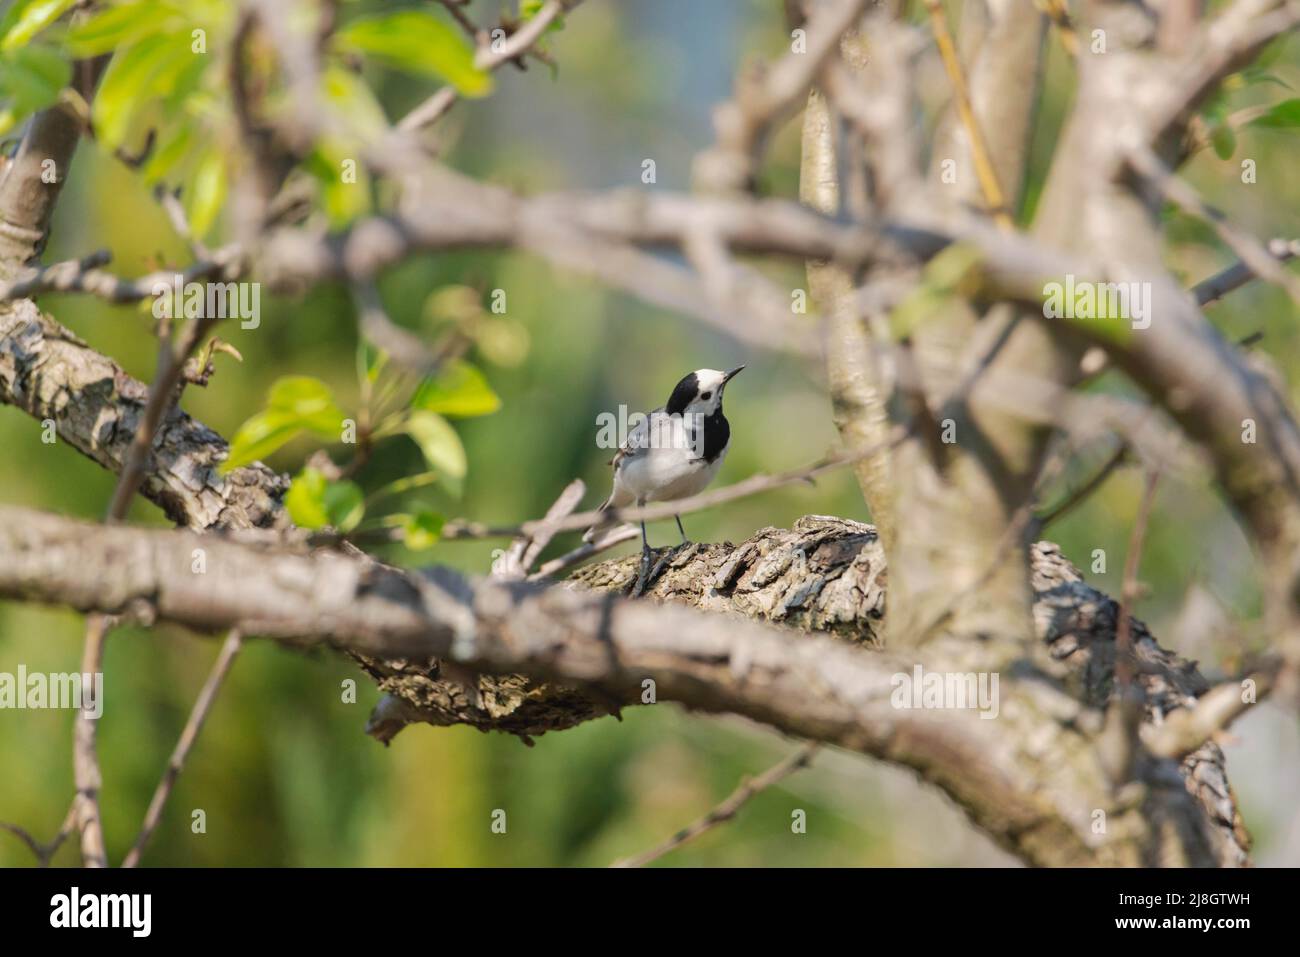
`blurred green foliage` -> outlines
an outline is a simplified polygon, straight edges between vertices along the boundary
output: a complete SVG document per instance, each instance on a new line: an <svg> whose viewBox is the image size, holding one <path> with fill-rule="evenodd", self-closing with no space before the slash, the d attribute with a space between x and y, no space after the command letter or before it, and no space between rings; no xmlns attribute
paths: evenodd
<svg viewBox="0 0 1300 957"><path fill-rule="evenodd" d="M728 394L733 446L718 484L818 459L836 440L817 372L788 357L754 353L696 324L515 253L476 251L413 258L386 273L378 291L391 318L431 342L453 325L469 337L464 363L438 383L401 382L406 440L383 441L341 492L305 463L323 444L341 465L349 451L325 435L383 391L388 373L357 342L355 309L346 289L325 285L294 299L265 297L258 329L220 328L244 360L218 355L211 385L186 392L185 409L229 438L279 408L275 443L252 448L272 466L301 477L294 515L305 521L386 521L405 535L381 553L402 564L442 563L486 575L502 542L436 542L447 515L507 524L539 516L572 477L587 480L591 507L607 490L609 452L594 445L598 412L656 407L686 370L751 365ZM251 641L234 667L144 861L160 865L601 865L658 843L795 746L743 721L688 716L668 704L635 709L523 746L511 737L414 725L385 749L361 733L377 692L345 658ZM559 69L499 70L491 96L462 102L438 127L445 160L474 175L524 189L687 188L691 156L711 138L708 112L742 64L779 55L789 42L775 3L590 0L546 40ZM218 56L233 24L232 3L151 3L148 22L115 5L69 36L31 19L24 51L71 41L86 53L127 44L142 62L117 61L104 82L117 101L94 105L99 140L81 146L56 217L50 261L111 247L117 270L134 275L190 257L149 192L153 182L185 183L184 201L209 240L220 240L229 178L229 102L219 70L163 55L150 37L208 29L206 57ZM1007 858L965 827L959 812L902 773L827 752L814 766L752 801L735 821L664 859L665 865L1005 863ZM488 93L451 22L426 3L415 26L383 4L348 3L325 80L327 101L349 123L306 164L335 226L371 207L372 184L340 188L338 166L376 127L376 109L393 122L446 79L468 94ZM105 779L103 813L111 859L122 859L217 647L175 630L126 627L110 637L100 745ZM1208 481L1162 483L1141 571L1151 590L1138 609L1163 639L1218 672L1259 635L1247 631L1190 651L1170 632L1188 583L1198 583L1234 616L1249 618L1259 605L1249 547ZM1261 236L1294 232L1300 191L1292 135L1265 122L1235 130L1233 160L1204 149L1187 169L1192 182ZM57 829L72 792L69 712L0 712L0 816L48 837ZM42 445L38 425L12 409L0 409L0 483L5 501L99 519L113 478L63 444ZM845 473L685 518L692 539L735 540L813 512L869 519L851 476ZM1129 469L1050 532L1095 584L1116 594L1141 476ZM79 661L82 619L66 611L0 603L0 670L67 671ZM47 296L43 307L138 378L149 379L156 354L148 313L83 297ZM1209 311L1226 336L1264 333L1259 349L1298 383L1295 318L1282 293L1257 283ZM1073 68L1053 41L1024 206L1034 208L1071 96ZM1278 806L1275 781L1249 773L1262 759L1248 751L1231 769L1265 863L1276 859L1290 809ZM1170 265L1194 282L1231 260L1214 238L1173 221ZM798 166L797 122L775 135L760 189L794 196ZM0 106L15 118L53 100L36 82L0 85ZM142 171L127 170L110 152L158 127L158 147ZM1279 101L1267 83L1230 90L1227 111ZM1275 55L1269 71L1290 87L1300 83L1294 42ZM0 865L27 865L31 857L19 842L0 834ZM802 269L795 264L763 267L789 288L803 286ZM1085 449L1065 482L1080 479L1109 449ZM158 509L137 500L130 520L163 525ZM1258 184L1241 183L1241 158L1258 162ZM792 809L808 812L808 834L791 834ZM642 159L656 160L658 183L640 184ZM675 541L671 522L651 527L651 542ZM507 835L489 830L494 809L508 812ZM190 833L190 812L206 811L207 834ZM17 62L0 43L0 79ZM1096 548L1108 555L1104 573L1090 572ZM486 22L495 4L480 0L471 9ZM358 682L357 704L345 703L346 681ZM57 4L9 4L30 14ZM1093 388L1131 389L1113 376ZM76 861L70 845L56 862Z"/></svg>

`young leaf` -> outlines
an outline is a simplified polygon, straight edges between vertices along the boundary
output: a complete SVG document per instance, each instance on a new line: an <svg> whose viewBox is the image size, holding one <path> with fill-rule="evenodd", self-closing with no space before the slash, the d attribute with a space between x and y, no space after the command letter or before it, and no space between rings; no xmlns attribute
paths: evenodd
<svg viewBox="0 0 1300 957"><path fill-rule="evenodd" d="M345 533L355 528L361 521L365 513L364 496L359 486L355 482L345 480L331 483L326 488L324 496L324 507L330 525Z"/></svg>
<svg viewBox="0 0 1300 957"><path fill-rule="evenodd" d="M197 236L203 236L210 230L223 206L227 191L226 155L221 149L213 148L204 152L192 177L192 184L186 195L186 213L193 233Z"/></svg>
<svg viewBox="0 0 1300 957"><path fill-rule="evenodd" d="M400 516L404 546L413 551L421 551L433 547L439 540L446 520L444 516L430 510L424 509L416 513Z"/></svg>
<svg viewBox="0 0 1300 957"><path fill-rule="evenodd" d="M467 456L458 434L442 415L418 409L408 417L403 429L418 445L430 467L454 478L463 478L467 471Z"/></svg>
<svg viewBox="0 0 1300 957"><path fill-rule="evenodd" d="M300 527L314 529L324 527L330 523L325 503L325 495L328 483L323 473L313 467L307 466L294 477L284 500L286 508L292 521Z"/></svg>
<svg viewBox="0 0 1300 957"><path fill-rule="evenodd" d="M1236 148L1236 135L1230 126L1225 123L1213 127L1210 133L1211 144L1217 156L1224 161L1231 158Z"/></svg>
<svg viewBox="0 0 1300 957"><path fill-rule="evenodd" d="M228 457L221 465L219 471L224 475L235 469L264 458L290 441L303 431L301 420L294 416L280 411L264 410L252 416L240 426L231 442Z"/></svg>
<svg viewBox="0 0 1300 957"><path fill-rule="evenodd" d="M140 106L154 96L170 94L194 55L191 51L189 37L180 33L152 35L115 56L108 67L94 100L92 111L97 136L107 149L114 149L121 145Z"/></svg>
<svg viewBox="0 0 1300 957"><path fill-rule="evenodd" d="M30 114L55 102L71 75L71 65L58 51L47 45L32 44L9 52L0 53L0 90L5 90L7 102L0 110L0 133L5 132Z"/></svg>
<svg viewBox="0 0 1300 957"><path fill-rule="evenodd" d="M500 408L501 400L493 390L480 370L466 361L456 359L435 375L423 381L414 393L410 405L414 409L421 409L451 417L471 417L491 414Z"/></svg>
<svg viewBox="0 0 1300 957"><path fill-rule="evenodd" d="M1300 98L1292 98L1274 105L1264 114L1250 121L1247 125L1273 129L1292 129L1300 126Z"/></svg>
<svg viewBox="0 0 1300 957"><path fill-rule="evenodd" d="M431 14L417 10L405 10L360 18L344 26L336 35L336 40L344 51L370 55L400 70L443 78L465 96L484 96L492 89L492 76L474 65L474 52L455 29Z"/></svg>
<svg viewBox="0 0 1300 957"><path fill-rule="evenodd" d="M69 46L74 54L83 58L93 57L137 42L148 36L173 29L182 18L179 11L170 3L142 1L112 6L73 26L68 36Z"/></svg>
<svg viewBox="0 0 1300 957"><path fill-rule="evenodd" d="M285 498L285 505L295 524L305 528L319 528L331 526L345 533L356 527L364 515L364 500L360 488L352 481L330 482L319 469L307 466L295 477Z"/></svg>
<svg viewBox="0 0 1300 957"><path fill-rule="evenodd" d="M0 24L0 50L10 51L25 45L38 33L53 22L71 7L76 0L18 0L9 9Z"/></svg>
<svg viewBox="0 0 1300 957"><path fill-rule="evenodd" d="M273 411L291 418L302 428L309 430L323 437L337 440L341 434L344 413L336 404L328 386L320 380L310 376L287 376L276 380L272 385L268 398L268 411Z"/></svg>

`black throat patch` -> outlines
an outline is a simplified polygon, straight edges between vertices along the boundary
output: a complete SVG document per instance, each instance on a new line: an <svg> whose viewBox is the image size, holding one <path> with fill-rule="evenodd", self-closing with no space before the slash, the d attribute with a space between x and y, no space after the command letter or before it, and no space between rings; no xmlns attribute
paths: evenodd
<svg viewBox="0 0 1300 957"><path fill-rule="evenodd" d="M729 423L720 407L714 413L701 419L690 419L686 424L689 437L693 448L698 440L695 431L696 424L703 424L703 458L710 463L715 461L728 444L730 432Z"/></svg>

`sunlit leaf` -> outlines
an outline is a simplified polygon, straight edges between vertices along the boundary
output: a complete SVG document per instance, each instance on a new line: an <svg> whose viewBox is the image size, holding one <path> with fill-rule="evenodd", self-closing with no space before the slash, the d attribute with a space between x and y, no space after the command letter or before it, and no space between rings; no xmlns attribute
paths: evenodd
<svg viewBox="0 0 1300 957"><path fill-rule="evenodd" d="M16 0L10 7L0 24L0 50L7 51L16 49L26 44L38 33L56 20L74 4L77 0Z"/></svg>
<svg viewBox="0 0 1300 957"><path fill-rule="evenodd" d="M324 496L324 505L329 524L343 532L349 532L359 524L365 514L364 496L359 486L353 482L347 480L328 483Z"/></svg>
<svg viewBox="0 0 1300 957"><path fill-rule="evenodd" d="M333 65L324 70L321 83L325 101L362 137L376 137L382 135L388 127L387 119L382 107L369 86L358 73Z"/></svg>
<svg viewBox="0 0 1300 957"><path fill-rule="evenodd" d="M220 473L225 474L237 468L265 458L303 432L300 418L280 411L264 410L252 416L241 425L231 441L228 458L221 464Z"/></svg>
<svg viewBox="0 0 1300 957"><path fill-rule="evenodd" d="M421 450L429 467L455 479L463 478L467 471L467 456L460 438L453 427L441 415L423 410L411 413L403 429L414 440Z"/></svg>
<svg viewBox="0 0 1300 957"><path fill-rule="evenodd" d="M404 10L354 20L339 30L336 39L341 48L347 51L370 55L391 66L409 72L438 77L450 83L461 93L468 96L481 96L491 91L492 76L474 66L474 51L455 28L429 13L417 10Z"/></svg>
<svg viewBox="0 0 1300 957"><path fill-rule="evenodd" d="M183 118L179 118L164 135L160 143L149 157L142 170L142 174L147 182L154 183L171 171L185 156L194 141L195 125Z"/></svg>
<svg viewBox="0 0 1300 957"><path fill-rule="evenodd" d="M0 54L0 86L5 104L0 111L0 133L4 132L32 113L54 103L71 78L71 65L57 50L47 45L33 44Z"/></svg>
<svg viewBox="0 0 1300 957"><path fill-rule="evenodd" d="M1300 126L1300 98L1292 98L1274 105L1264 114L1250 121L1247 125L1273 129L1292 129Z"/></svg>
<svg viewBox="0 0 1300 957"><path fill-rule="evenodd" d="M325 503L325 494L328 483L323 473L317 469L309 466L300 471L293 479L290 487L284 498L285 505L290 517L296 525L303 528L316 529L330 524Z"/></svg>
<svg viewBox="0 0 1300 957"><path fill-rule="evenodd" d="M140 107L152 97L169 95L173 91L193 57L188 36L178 33L153 35L114 56L95 96L92 113L98 137L106 148L113 149L121 146Z"/></svg>
<svg viewBox="0 0 1300 957"><path fill-rule="evenodd" d="M446 520L444 516L430 510L422 510L414 514L400 516L403 542L406 547L413 551L425 550L434 546L440 539Z"/></svg>
<svg viewBox="0 0 1300 957"><path fill-rule="evenodd" d="M493 390L480 370L468 362L456 359L437 373L420 384L413 396L410 404L412 408L425 410L451 417L471 417L491 414L500 408L501 400Z"/></svg>
<svg viewBox="0 0 1300 957"><path fill-rule="evenodd" d="M285 498L285 504L291 518L300 527L313 529L331 526L343 532L349 532L358 525L364 515L364 497L359 487L352 481L329 481L320 470L308 465L295 477Z"/></svg>
<svg viewBox="0 0 1300 957"><path fill-rule="evenodd" d="M203 236L210 230L223 206L227 191L227 178L226 155L220 150L213 149L204 153L195 170L185 200L186 213L194 235Z"/></svg>
<svg viewBox="0 0 1300 957"><path fill-rule="evenodd" d="M151 35L171 31L183 21L182 13L172 5L151 0L112 6L73 26L67 39L73 52L80 57L96 56L139 41Z"/></svg>
<svg viewBox="0 0 1300 957"><path fill-rule="evenodd" d="M335 402L331 391L325 383L313 377L305 376L289 376L280 378L273 384L268 397L267 409L293 418L303 428L327 438L338 439L341 434L344 415Z"/></svg>

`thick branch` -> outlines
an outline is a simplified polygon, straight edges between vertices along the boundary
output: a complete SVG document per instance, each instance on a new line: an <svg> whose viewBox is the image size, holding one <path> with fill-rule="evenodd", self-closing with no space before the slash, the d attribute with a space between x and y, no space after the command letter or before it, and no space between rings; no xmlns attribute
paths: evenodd
<svg viewBox="0 0 1300 957"><path fill-rule="evenodd" d="M116 362L98 353L27 300L0 307L0 402L17 406L39 420L51 420L59 438L114 473L120 473L147 400L148 386L126 374ZM226 456L227 444L220 436L174 407L161 423L140 491L177 523L194 528L286 526L287 519L280 500L287 487L287 479L258 464L236 470L222 477L216 469Z"/></svg>
<svg viewBox="0 0 1300 957"><path fill-rule="evenodd" d="M206 630L235 627L295 644L329 643L377 659L423 660L427 670L460 686L479 712L512 711L512 702L485 698L474 684L477 672L527 674L530 679L561 682L560 693L588 701L588 716L640 701L650 680L658 697L701 711L739 713L801 737L832 743L908 766L952 796L984 830L1028 860L1044 863L1227 863L1240 861L1242 849L1226 839L1235 813L1230 800L1210 802L1197 789L1209 777L1214 795L1227 795L1218 750L1211 744L1185 763L1186 789L1169 763L1154 759L1138 765L1149 794L1141 809L1114 804L1088 737L1108 692L1105 677L1113 663L1114 604L1080 583L1076 572L1047 546L1036 556L1037 618L1050 652L1043 663L989 659L990 644L936 640L919 660L927 672L964 674L992 670L1003 680L998 721L981 720L973 711L894 707L895 676L910 674L917 662L820 637L667 604L624 600L606 592L493 581L470 582L444 569L409 574L340 554L290 552L188 533L94 526L22 509L0 509L0 594L110 613L129 612ZM872 528L832 519L807 519L788 534L771 529L738 549L701 545L678 557L655 588L710 610L766 609L763 617L869 637L879 614L881 561ZM1156 647L1139 623L1133 625L1150 707L1168 710L1192 704L1203 685L1192 667ZM585 584L618 589L634 574L633 559L594 567ZM1091 835L1092 809L1109 808L1109 838ZM206 573L194 573L191 554L199 546L206 551ZM534 701L552 692L522 688Z"/></svg>

